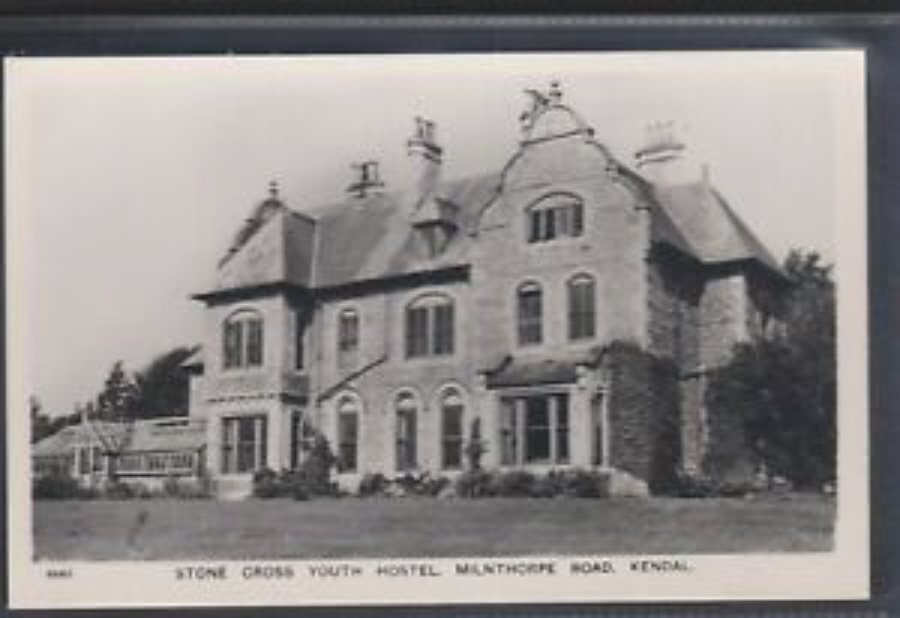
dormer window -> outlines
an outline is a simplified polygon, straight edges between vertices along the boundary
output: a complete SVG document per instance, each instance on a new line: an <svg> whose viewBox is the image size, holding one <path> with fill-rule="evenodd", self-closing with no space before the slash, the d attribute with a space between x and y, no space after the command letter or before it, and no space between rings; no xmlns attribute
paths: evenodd
<svg viewBox="0 0 900 618"><path fill-rule="evenodd" d="M584 211L582 201L574 195L562 193L547 195L527 209L527 238L529 243L545 242L567 237L579 237L583 234L584 222Z"/></svg>
<svg viewBox="0 0 900 618"><path fill-rule="evenodd" d="M257 311L243 310L233 314L223 323L223 369L234 369L263 366L263 318Z"/></svg>

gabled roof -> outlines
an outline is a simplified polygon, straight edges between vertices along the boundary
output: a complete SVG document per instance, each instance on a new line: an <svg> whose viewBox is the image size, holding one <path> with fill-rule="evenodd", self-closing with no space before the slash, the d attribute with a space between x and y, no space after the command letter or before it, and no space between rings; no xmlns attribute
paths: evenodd
<svg viewBox="0 0 900 618"><path fill-rule="evenodd" d="M696 182L670 186L657 186L654 190L657 202L668 216L690 248L694 256L704 263L711 264L748 260L756 261L779 274L783 274L777 261L749 229L717 191L705 179Z"/></svg>

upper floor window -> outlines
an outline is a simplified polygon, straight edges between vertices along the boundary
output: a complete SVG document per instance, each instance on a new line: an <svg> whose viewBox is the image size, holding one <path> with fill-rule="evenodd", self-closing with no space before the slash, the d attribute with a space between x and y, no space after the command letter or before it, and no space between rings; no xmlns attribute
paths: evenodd
<svg viewBox="0 0 900 618"><path fill-rule="evenodd" d="M357 363L360 338L360 326L359 313L354 309L346 309L341 311L338 317L338 364L340 368L346 369L355 367Z"/></svg>
<svg viewBox="0 0 900 618"><path fill-rule="evenodd" d="M557 193L549 195L541 199L527 209L527 238L529 243L545 242L564 237L579 237L583 234L584 222L584 209L581 200L575 196L570 194Z"/></svg>
<svg viewBox="0 0 900 618"><path fill-rule="evenodd" d="M567 284L568 300L568 328L570 340L586 339L593 338L595 334L595 286L592 278L585 275L580 275L571 279Z"/></svg>
<svg viewBox="0 0 900 618"><path fill-rule="evenodd" d="M521 286L517 292L517 315L518 337L519 345L530 345L542 343L542 292L540 286L535 283L528 283Z"/></svg>
<svg viewBox="0 0 900 618"><path fill-rule="evenodd" d="M418 299L406 308L406 358L449 355L454 353L454 306L451 298L440 295L432 295Z"/></svg>
<svg viewBox="0 0 900 618"><path fill-rule="evenodd" d="M263 360L263 321L261 315L254 311L245 310L235 313L226 320L223 327L223 365L225 369L262 366Z"/></svg>
<svg viewBox="0 0 900 618"><path fill-rule="evenodd" d="M296 310L293 314L294 318L294 369L297 371L304 371L306 362L305 334L307 323L307 318L306 313L300 310Z"/></svg>

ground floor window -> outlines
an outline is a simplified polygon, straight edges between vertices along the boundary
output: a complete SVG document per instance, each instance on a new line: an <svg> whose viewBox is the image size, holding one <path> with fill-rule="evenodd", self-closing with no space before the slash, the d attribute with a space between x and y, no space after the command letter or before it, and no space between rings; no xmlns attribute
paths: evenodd
<svg viewBox="0 0 900 618"><path fill-rule="evenodd" d="M441 403L442 467L446 469L459 469L462 464L463 438L463 416L464 410L463 401L457 393L452 391L445 395Z"/></svg>
<svg viewBox="0 0 900 618"><path fill-rule="evenodd" d="M229 417L222 419L222 469L224 473L241 473L255 471L265 466L267 458L267 420L264 414L251 416Z"/></svg>
<svg viewBox="0 0 900 618"><path fill-rule="evenodd" d="M395 455L397 471L407 471L417 468L417 415L418 407L414 398L410 395L402 395L397 399L396 410L396 451Z"/></svg>
<svg viewBox="0 0 900 618"><path fill-rule="evenodd" d="M316 436L316 429L309 417L304 411L299 409L293 411L291 415L290 446L290 467L295 470L300 466L312 449L314 445Z"/></svg>
<svg viewBox="0 0 900 618"><path fill-rule="evenodd" d="M353 399L346 399L339 404L338 417L338 469L342 472L355 472L358 466L359 411Z"/></svg>
<svg viewBox="0 0 900 618"><path fill-rule="evenodd" d="M508 397L501 398L501 433L500 437L501 453L501 464L506 465L517 465L527 463L542 463L561 464L569 462L569 396L565 393L550 393Z"/></svg>

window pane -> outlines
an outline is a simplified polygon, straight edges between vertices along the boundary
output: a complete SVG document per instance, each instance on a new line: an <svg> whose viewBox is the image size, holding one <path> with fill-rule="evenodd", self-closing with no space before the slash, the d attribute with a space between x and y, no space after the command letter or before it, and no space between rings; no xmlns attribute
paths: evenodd
<svg viewBox="0 0 900 618"><path fill-rule="evenodd" d="M583 205L579 202L573 202L572 207L571 235L576 237L581 236L583 229Z"/></svg>
<svg viewBox="0 0 900 618"><path fill-rule="evenodd" d="M242 363L241 359L242 337L242 324L238 321L233 322L229 321L224 325L224 347L223 351L224 365L225 369L239 367Z"/></svg>
<svg viewBox="0 0 900 618"><path fill-rule="evenodd" d="M358 419L358 414L354 412L342 412L339 416L338 432L339 460L339 470L345 472L354 472L357 468Z"/></svg>
<svg viewBox="0 0 900 618"><path fill-rule="evenodd" d="M444 304L433 307L434 313L434 348L433 352L435 355L452 354L454 347L454 327L453 304Z"/></svg>
<svg viewBox="0 0 900 618"><path fill-rule="evenodd" d="M569 459L569 422L568 395L565 394L555 395L557 401L556 410L556 463L566 463Z"/></svg>
<svg viewBox="0 0 900 618"><path fill-rule="evenodd" d="M594 308L595 298L594 283L588 279L580 279L570 282L568 289L569 293L569 335L571 339L592 338L595 333L595 313Z"/></svg>
<svg viewBox="0 0 900 618"><path fill-rule="evenodd" d="M305 366L305 316L300 310L294 313L294 364L295 370L302 371Z"/></svg>
<svg viewBox="0 0 900 618"><path fill-rule="evenodd" d="M531 286L519 290L518 295L518 320L519 342L523 345L540 343L542 339L542 300L540 288L536 286Z"/></svg>
<svg viewBox="0 0 900 618"><path fill-rule="evenodd" d="M529 397L525 399L526 421L526 461L545 461L550 459L550 430L549 399L545 397Z"/></svg>
<svg viewBox="0 0 900 618"><path fill-rule="evenodd" d="M442 447L443 459L443 467L448 468L460 468L462 461L462 444L463 438L462 434L463 430L462 422L463 416L463 407L455 403L445 404L442 409L442 431L443 443Z"/></svg>
<svg viewBox="0 0 900 618"><path fill-rule="evenodd" d="M258 366L262 365L263 353L263 334L262 321L258 319L251 319L245 323L247 331L247 347L246 364L249 366Z"/></svg>
<svg viewBox="0 0 900 618"><path fill-rule="evenodd" d="M407 357L419 357L428 354L428 325L429 320L428 309L424 307L412 307L407 310Z"/></svg>
<svg viewBox="0 0 900 618"><path fill-rule="evenodd" d="M417 464L416 441L416 409L402 408L397 410L396 425L396 459L397 469L401 471L410 470L416 468Z"/></svg>

